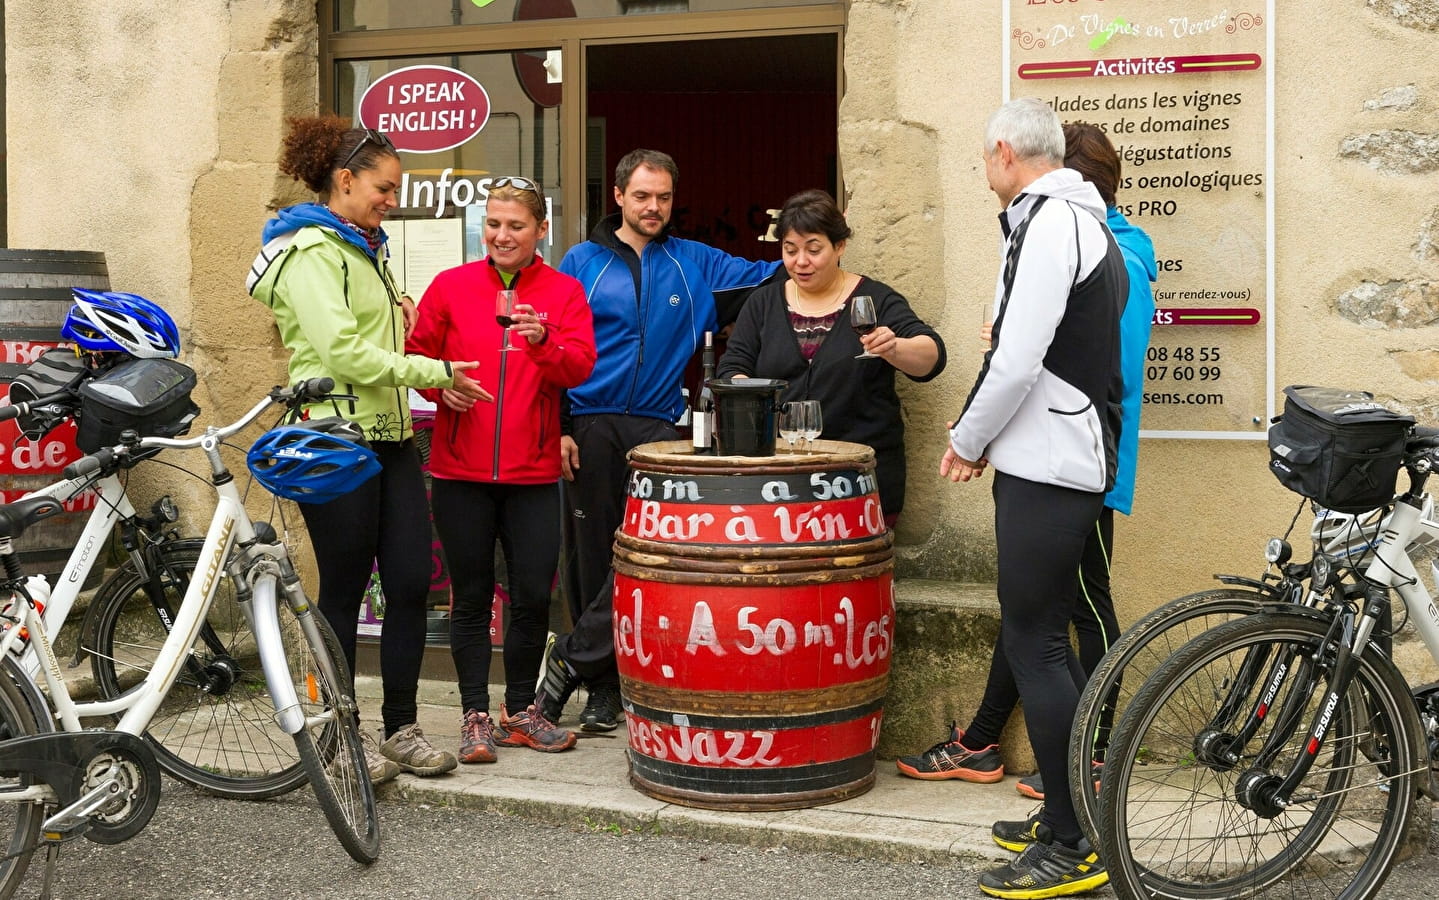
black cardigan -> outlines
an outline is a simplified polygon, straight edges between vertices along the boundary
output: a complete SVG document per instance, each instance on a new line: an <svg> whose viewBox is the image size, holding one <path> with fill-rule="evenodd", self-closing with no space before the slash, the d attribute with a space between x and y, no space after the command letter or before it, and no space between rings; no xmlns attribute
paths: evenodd
<svg viewBox="0 0 1439 900"><path fill-rule="evenodd" d="M778 401L812 399L821 401L824 438L865 444L875 449L876 474L884 514L896 515L902 510L905 490L905 460L901 408L894 381L896 369L883 359L854 359L864 349L850 326L850 305L855 295L869 295L874 299L879 324L887 326L899 337L931 336L938 348L938 358L933 369L922 377L906 376L917 382L929 381L942 372L946 363L945 345L939 335L916 315L900 294L881 282L863 277L846 300L834 327L819 346L811 363L805 360L790 322L783 279L764 284L753 292L741 310L717 370L718 377L738 375L783 379L789 382Z"/></svg>

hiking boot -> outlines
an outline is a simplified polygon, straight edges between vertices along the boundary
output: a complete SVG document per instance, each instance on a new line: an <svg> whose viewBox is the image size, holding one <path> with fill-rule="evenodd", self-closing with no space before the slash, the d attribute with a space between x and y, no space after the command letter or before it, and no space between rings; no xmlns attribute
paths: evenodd
<svg viewBox="0 0 1439 900"><path fill-rule="evenodd" d="M1005 773L997 743L980 750L970 750L960 742L963 735L952 722L949 740L937 743L920 755L901 757L896 761L899 773L914 778L928 780L957 779L977 783L993 783L1003 779Z"/></svg>
<svg viewBox="0 0 1439 900"><path fill-rule="evenodd" d="M496 724L487 713L471 709L466 712L462 721L458 759L460 763L470 764L479 763L493 763L497 759L496 742L507 735L504 729Z"/></svg>
<svg viewBox="0 0 1439 900"><path fill-rule="evenodd" d="M1045 798L1042 778L1039 773L1020 779L1016 786L1018 793L1028 798L1042 802ZM1093 783L1095 794L1099 793L1102 781L1102 762L1094 761L1092 767Z"/></svg>
<svg viewBox="0 0 1439 900"><path fill-rule="evenodd" d="M618 685L612 684L590 685L586 706L580 714L581 730L588 732L607 732L615 730L622 715L621 695Z"/></svg>
<svg viewBox="0 0 1439 900"><path fill-rule="evenodd" d="M401 770L399 766L382 754L375 734L363 726L360 730L360 740L365 762L372 785L378 785L396 778Z"/></svg>
<svg viewBox="0 0 1439 900"><path fill-rule="evenodd" d="M541 668L541 678L537 690L536 704L544 718L553 724L559 721L565 704L582 680L570 664L555 650L557 635L551 633L547 641Z"/></svg>
<svg viewBox="0 0 1439 900"><path fill-rule="evenodd" d="M457 764L456 758L447 752L435 748L425 737L417 723L411 723L393 734L379 746L383 755L397 764L403 770L422 777L437 775L454 769Z"/></svg>
<svg viewBox="0 0 1439 900"><path fill-rule="evenodd" d="M1040 823L1040 813L1037 812L1028 819L1021 821L998 821L992 827L992 838L996 844L1005 849L1015 852L1022 852L1031 844L1038 842L1052 843L1052 833L1049 827Z"/></svg>
<svg viewBox="0 0 1439 900"><path fill-rule="evenodd" d="M1046 898L1087 892L1104 885L1109 879L1107 871L1087 840L1081 838L1078 847L1069 847L1058 843L1039 841L1029 844L1015 861L979 875L979 887L986 894L1002 898Z"/></svg>
<svg viewBox="0 0 1439 900"><path fill-rule="evenodd" d="M505 736L496 740L499 745L509 747L525 746L544 752L560 752L572 748L577 740L574 733L557 727L540 712L537 704L532 704L521 713L511 717L503 704L501 708L500 724L505 731Z"/></svg>

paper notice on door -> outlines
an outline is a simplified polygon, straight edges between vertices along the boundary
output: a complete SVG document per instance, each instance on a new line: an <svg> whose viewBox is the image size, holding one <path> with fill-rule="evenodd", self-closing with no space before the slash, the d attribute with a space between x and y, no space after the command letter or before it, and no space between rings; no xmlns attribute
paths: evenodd
<svg viewBox="0 0 1439 900"><path fill-rule="evenodd" d="M426 289L440 271L459 265L464 261L463 221L457 218L403 220L403 288L416 302L421 300Z"/></svg>

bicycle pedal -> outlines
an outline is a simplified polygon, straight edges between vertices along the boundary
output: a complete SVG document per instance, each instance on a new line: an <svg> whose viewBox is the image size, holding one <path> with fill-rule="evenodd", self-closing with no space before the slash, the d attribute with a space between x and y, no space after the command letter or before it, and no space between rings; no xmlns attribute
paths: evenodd
<svg viewBox="0 0 1439 900"><path fill-rule="evenodd" d="M82 819L69 823L59 824L41 830L40 845L58 845L66 843L82 836L89 828L91 824L88 819Z"/></svg>

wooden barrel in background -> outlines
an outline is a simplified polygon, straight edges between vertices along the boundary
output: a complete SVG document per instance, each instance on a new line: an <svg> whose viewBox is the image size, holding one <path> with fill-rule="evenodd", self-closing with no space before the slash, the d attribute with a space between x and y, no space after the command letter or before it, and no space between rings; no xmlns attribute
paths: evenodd
<svg viewBox="0 0 1439 900"><path fill-rule="evenodd" d="M630 780L637 789L656 798L692 806L732 810L788 809L814 806L856 796L871 788L895 627L892 573L892 536L884 525L875 482L873 452L863 445L819 441L813 453L750 458L694 456L686 442L647 443L631 452L626 516L614 543L616 650L630 742Z"/></svg>
<svg viewBox="0 0 1439 900"><path fill-rule="evenodd" d="M78 287L107 290L110 286L104 253L79 251L0 249L0 380L8 393L8 384L37 357L60 342L60 330L72 301L71 288ZM58 479L65 466L82 455L74 445L75 427L71 421L56 428L35 444L22 437L14 420L0 423L0 498L7 502ZM88 492L66 505L67 512L31 527L16 546L26 572L58 575L80 535L96 497ZM103 567L96 566L88 583L97 583Z"/></svg>

